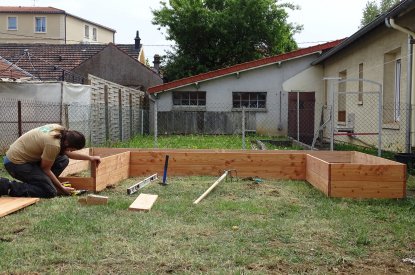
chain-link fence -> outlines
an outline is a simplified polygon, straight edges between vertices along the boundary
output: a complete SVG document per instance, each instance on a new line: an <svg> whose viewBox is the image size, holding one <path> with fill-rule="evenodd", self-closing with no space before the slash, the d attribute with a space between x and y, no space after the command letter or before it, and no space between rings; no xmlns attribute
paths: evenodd
<svg viewBox="0 0 415 275"><path fill-rule="evenodd" d="M186 105L175 105L172 101L157 100L157 115L153 115L156 128L155 136L176 134L183 135L191 134L214 135L241 135L243 149L250 148L245 143L245 136L249 134L256 134L258 138L279 139L285 138L294 140L305 148L312 149L329 150L332 145L336 151L343 144L375 148L379 147L383 150L394 152L405 152L408 134L407 115L409 106L402 103L383 102L382 89L375 85L374 88L359 92L350 91L344 92L334 91L334 99L330 94L326 97L312 92L283 92L267 93L266 102L262 102L258 97L241 102L234 101L230 104L225 102L193 101L186 102Z"/></svg>
<svg viewBox="0 0 415 275"><path fill-rule="evenodd" d="M52 103L23 100L0 98L0 148L2 153L21 135L29 130L45 124L56 123L63 125L68 128L82 132L86 137L89 146L98 146L117 141L127 140L137 135L144 135L150 133L149 124L149 114L148 110L143 109L128 105L114 106L103 104L93 104L89 105Z"/></svg>

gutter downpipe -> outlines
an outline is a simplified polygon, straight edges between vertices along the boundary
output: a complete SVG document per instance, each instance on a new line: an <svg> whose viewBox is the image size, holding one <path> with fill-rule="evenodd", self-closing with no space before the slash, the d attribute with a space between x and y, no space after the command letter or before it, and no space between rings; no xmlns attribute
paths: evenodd
<svg viewBox="0 0 415 275"><path fill-rule="evenodd" d="M408 55L407 78L407 98L408 106L406 114L406 153L411 153L411 140L412 118L412 106L414 98L413 99L412 95L413 63L414 58L413 53L413 48L412 43L415 36L414 32L406 28L400 26L395 23L393 18L385 18L385 24L386 26L407 34L408 36Z"/></svg>

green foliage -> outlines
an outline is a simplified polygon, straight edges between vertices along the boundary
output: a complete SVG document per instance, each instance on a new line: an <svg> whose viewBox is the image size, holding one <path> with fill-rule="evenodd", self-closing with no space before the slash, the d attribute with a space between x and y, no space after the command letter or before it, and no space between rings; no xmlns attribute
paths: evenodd
<svg viewBox="0 0 415 275"><path fill-rule="evenodd" d="M173 51L168 52L164 64L164 72L169 81L249 61L290 51L298 48L292 36L301 30L301 26L293 24L287 22L288 16L286 9L295 9L299 8L291 4L279 4L274 0L171 0L168 5L165 1L161 1L162 7L158 10L153 10L153 24L167 29L167 40L175 41L176 45Z"/></svg>
<svg viewBox="0 0 415 275"><path fill-rule="evenodd" d="M400 2L400 0L380 0L380 3L377 3L376 0L370 0L366 3L366 7L363 11L363 16L361 20L361 27L363 27L373 21L376 17L390 9L391 7Z"/></svg>

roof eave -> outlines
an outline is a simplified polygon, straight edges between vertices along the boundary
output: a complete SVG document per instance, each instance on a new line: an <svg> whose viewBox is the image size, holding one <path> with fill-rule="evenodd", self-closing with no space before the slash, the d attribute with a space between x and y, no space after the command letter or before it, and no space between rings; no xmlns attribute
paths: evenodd
<svg viewBox="0 0 415 275"><path fill-rule="evenodd" d="M323 52L321 51L316 51L314 52L306 53L306 54L282 60L276 60L276 61L265 64L260 65L248 68L234 71L216 76L198 80L199 81L190 81L181 85L179 85L169 88L163 89L159 91L151 92L149 93L155 95L161 93L185 87L191 85L197 85L202 82L205 82L236 74L256 69L274 65L293 60L307 56L316 54L320 54Z"/></svg>
<svg viewBox="0 0 415 275"><path fill-rule="evenodd" d="M331 49L311 63L312 65L316 65L324 61L333 55L342 50L362 37L374 29L384 24L385 19L393 17L397 15L407 8L412 4L413 4L414 0L407 0L401 2L394 7L389 11L378 17L370 23L365 26L349 37L335 47Z"/></svg>

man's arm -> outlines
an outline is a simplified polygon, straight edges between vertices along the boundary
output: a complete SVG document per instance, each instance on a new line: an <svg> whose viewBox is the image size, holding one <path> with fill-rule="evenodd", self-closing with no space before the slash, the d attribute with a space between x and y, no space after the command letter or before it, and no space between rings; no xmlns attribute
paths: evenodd
<svg viewBox="0 0 415 275"><path fill-rule="evenodd" d="M75 152L67 151L65 151L65 155L67 155L70 159L81 160L88 160L92 162L95 162L97 166L99 165L101 161L99 156L91 156Z"/></svg>
<svg viewBox="0 0 415 275"><path fill-rule="evenodd" d="M71 191L75 189L72 188L63 186L62 184L54 174L51 170L51 168L54 162L42 159L41 162L41 168L43 171L51 180L58 192L58 193L62 193L67 195L71 195Z"/></svg>

